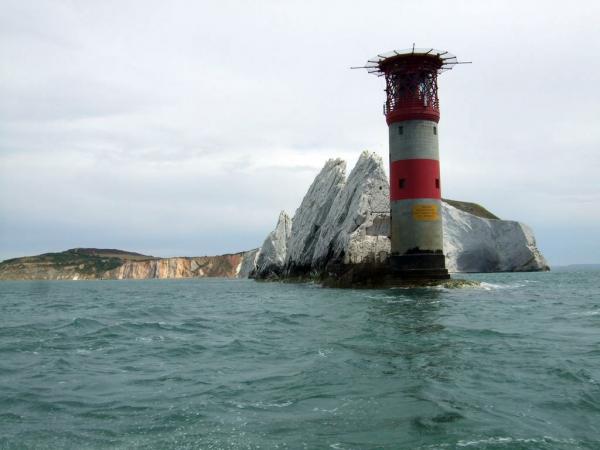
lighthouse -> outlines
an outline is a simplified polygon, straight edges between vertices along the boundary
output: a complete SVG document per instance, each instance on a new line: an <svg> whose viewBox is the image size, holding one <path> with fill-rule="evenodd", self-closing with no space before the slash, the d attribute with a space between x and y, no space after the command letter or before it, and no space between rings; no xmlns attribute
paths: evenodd
<svg viewBox="0 0 600 450"><path fill-rule="evenodd" d="M414 44L412 49L388 52L370 59L364 67L371 73L386 79L386 99L383 110L389 130L391 246L390 267L392 274L400 279L449 279L443 251L443 235L441 201L442 180L440 174L438 122L440 118L437 78L438 74L460 64L455 56L447 52L433 49L415 49Z"/></svg>

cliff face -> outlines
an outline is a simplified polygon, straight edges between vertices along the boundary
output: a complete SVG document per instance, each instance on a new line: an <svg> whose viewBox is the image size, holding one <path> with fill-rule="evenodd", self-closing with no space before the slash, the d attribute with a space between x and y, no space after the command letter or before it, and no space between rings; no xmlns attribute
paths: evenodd
<svg viewBox="0 0 600 450"><path fill-rule="evenodd" d="M222 277L230 278L247 277L254 268L258 249L240 253L214 256L194 257L156 258L150 256L116 250L88 249L73 249L64 252L12 259L0 263L0 279L41 280L125 279L178 278Z"/></svg>
<svg viewBox="0 0 600 450"><path fill-rule="evenodd" d="M135 253L112 249L74 248L60 253L48 253L36 256L17 258L4 261L0 263L0 279L44 280L62 280L95 279L100 275L117 267L127 260L144 260L152 257Z"/></svg>
<svg viewBox="0 0 600 450"><path fill-rule="evenodd" d="M312 257L312 267L320 269L326 266L331 260L340 261L346 264L359 263L363 261L367 254L376 258L380 252L389 252L389 244L386 239L380 239L378 228L384 217L389 217L389 185L383 167L383 163L380 157L373 153L363 152L354 168L333 201L323 224L316 238L315 252ZM287 262L290 269L294 263L290 258Z"/></svg>
<svg viewBox="0 0 600 450"><path fill-rule="evenodd" d="M253 271L254 271L256 267L257 259L260 253L260 248L256 248L242 253L242 259L236 278L248 278Z"/></svg>
<svg viewBox="0 0 600 450"><path fill-rule="evenodd" d="M447 203L443 203L444 239L444 252L446 256L446 264L449 272L495 272L518 271L534 271L549 270L546 260L537 248L533 232L527 225L514 221L488 219L479 217L460 210Z"/></svg>
<svg viewBox="0 0 600 450"><path fill-rule="evenodd" d="M282 211L279 216L276 227L267 237L264 242L256 259L255 267L253 267L250 273L254 270L262 274L263 278L272 278L280 276L281 272L287 253L287 244L291 236L292 220L285 211Z"/></svg>
<svg viewBox="0 0 600 450"><path fill-rule="evenodd" d="M312 183L300 206L296 211L293 220L285 258L285 265L289 271L291 267L297 267L306 270L310 270L315 256L319 256L321 249L317 249L318 238L322 232L322 228L326 222L336 199L345 185L345 175L346 163L340 159L328 161Z"/></svg>
<svg viewBox="0 0 600 450"><path fill-rule="evenodd" d="M389 187L381 159L377 155L364 152L346 180L345 173L346 163L338 159L328 161L312 183L293 219L288 245L280 244L282 249L287 248L287 254L279 256L279 260L283 260L279 267L270 267L270 273L265 273L259 265L255 275L259 278L270 278L275 274L286 276L301 276L318 273L333 261L348 264L360 263L368 259L386 258L389 251L389 238L380 235L384 225L385 218L389 216Z"/></svg>
<svg viewBox="0 0 600 450"><path fill-rule="evenodd" d="M364 152L348 178L344 178L345 164L342 160L330 160L314 180L296 213L287 243L279 242L280 251L287 248L284 262L277 267L271 265L268 271L259 266L252 276L258 278L320 276L331 271L333 266L338 270L362 265L373 266L385 263L390 253L389 185L381 158L373 153ZM525 225L517 222L500 220L477 204L449 200L443 202L444 246L447 268L452 272L532 271L548 270L548 265L536 246L532 231ZM282 260L281 251L277 260Z"/></svg>
<svg viewBox="0 0 600 450"><path fill-rule="evenodd" d="M148 260L144 261L126 261L120 266L110 271L106 272L100 277L106 279L121 279L184 278L217 277L236 278L240 272L243 262L244 253L204 257L180 257Z"/></svg>

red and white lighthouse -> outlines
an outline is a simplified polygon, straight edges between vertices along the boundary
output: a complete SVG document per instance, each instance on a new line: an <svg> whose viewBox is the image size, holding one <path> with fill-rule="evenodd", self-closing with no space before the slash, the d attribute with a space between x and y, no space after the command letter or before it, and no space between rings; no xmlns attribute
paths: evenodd
<svg viewBox="0 0 600 450"><path fill-rule="evenodd" d="M391 267L394 274L407 279L444 279L449 278L445 265L441 208L441 184L438 139L438 124L440 117L437 75L459 63L456 57L446 52L433 49L413 49L389 52L370 59L364 67L371 73L385 77L386 83L384 111L389 130L390 191L391 215Z"/></svg>

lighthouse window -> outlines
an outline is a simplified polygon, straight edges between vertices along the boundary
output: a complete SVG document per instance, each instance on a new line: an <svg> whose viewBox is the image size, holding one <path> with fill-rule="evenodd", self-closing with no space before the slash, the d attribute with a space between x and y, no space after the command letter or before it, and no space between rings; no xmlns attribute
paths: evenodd
<svg viewBox="0 0 600 450"><path fill-rule="evenodd" d="M436 135L437 135L437 128L435 125L433 128L433 134Z"/></svg>
<svg viewBox="0 0 600 450"><path fill-rule="evenodd" d="M399 178L399 188L402 189L404 188L405 184L405 179L401 178L400 180Z"/></svg>
<svg viewBox="0 0 600 450"><path fill-rule="evenodd" d="M399 126L398 131L399 135L403 135L403 126Z"/></svg>
<svg viewBox="0 0 600 450"><path fill-rule="evenodd" d="M435 185L438 190L440 187L440 181L438 177L435 181Z"/></svg>

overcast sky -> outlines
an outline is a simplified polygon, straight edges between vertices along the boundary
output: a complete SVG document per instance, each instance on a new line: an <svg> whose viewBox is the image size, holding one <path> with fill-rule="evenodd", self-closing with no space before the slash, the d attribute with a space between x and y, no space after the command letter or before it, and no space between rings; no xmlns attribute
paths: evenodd
<svg viewBox="0 0 600 450"><path fill-rule="evenodd" d="M293 214L308 186L328 158L343 157L352 167L363 149L373 150L387 160L387 130L382 111L384 80L348 67L360 65L377 53L412 46L442 48L471 63L440 75L440 148L444 197L480 203L502 218L524 221L534 229L540 248L552 264L600 262L600 93L600 1L364 1L86 1L0 0L0 259L77 247L111 247L163 256L220 254L258 247L274 225L281 208Z"/></svg>

